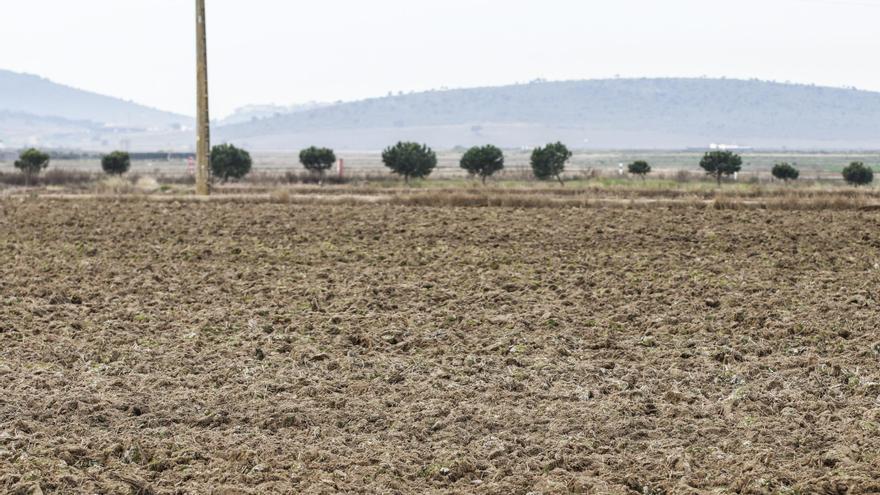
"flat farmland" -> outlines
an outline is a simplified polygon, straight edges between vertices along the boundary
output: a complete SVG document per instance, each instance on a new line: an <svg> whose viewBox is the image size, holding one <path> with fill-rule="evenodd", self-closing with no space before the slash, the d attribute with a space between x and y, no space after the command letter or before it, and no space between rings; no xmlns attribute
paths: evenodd
<svg viewBox="0 0 880 495"><path fill-rule="evenodd" d="M17 494L58 493L215 494L315 493L640 494L689 493L875 493L880 491L880 212L854 209L802 211L692 207L471 208L365 204L285 204L268 201L153 201L145 199L53 199L10 197L0 203L0 492Z"/></svg>
<svg viewBox="0 0 880 495"><path fill-rule="evenodd" d="M566 169L566 176L573 178L589 177L594 174L616 177L620 164L629 164L636 160L646 160L651 164L656 176L673 176L681 170L699 176L705 175L699 165L704 151L680 151L644 150L640 151L596 150L576 150ZM877 170L880 165L877 152L746 151L742 153L743 165L741 180L752 179L771 180L770 172L775 163L785 162L795 164L801 171L803 180L841 180L840 171L853 161L860 161ZM279 177L288 172L301 173L306 171L299 162L298 152L253 152L253 173L258 176ZM338 157L344 159L346 175L353 177L368 175L374 177L390 176L388 169L383 165L380 151L361 151L337 150ZM134 174L158 177L182 177L189 176L187 159L134 159L131 170ZM459 167L463 150L437 150L438 164L432 178L463 178L468 174ZM499 174L503 177L521 177L531 175L530 151L507 149L505 153L506 170ZM101 173L100 156L72 159L53 159L49 170L97 173ZM13 155L4 160L0 156L0 173L12 174L18 172L13 166Z"/></svg>

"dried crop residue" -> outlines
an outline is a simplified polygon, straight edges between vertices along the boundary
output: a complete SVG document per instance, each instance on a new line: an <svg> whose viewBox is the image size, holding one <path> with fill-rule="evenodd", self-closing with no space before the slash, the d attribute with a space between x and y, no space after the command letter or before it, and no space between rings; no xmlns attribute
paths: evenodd
<svg viewBox="0 0 880 495"><path fill-rule="evenodd" d="M0 200L0 491L6 493L518 493L871 493L880 491L880 310L880 212L845 212L638 208L432 208L383 204L319 205L81 200Z"/></svg>

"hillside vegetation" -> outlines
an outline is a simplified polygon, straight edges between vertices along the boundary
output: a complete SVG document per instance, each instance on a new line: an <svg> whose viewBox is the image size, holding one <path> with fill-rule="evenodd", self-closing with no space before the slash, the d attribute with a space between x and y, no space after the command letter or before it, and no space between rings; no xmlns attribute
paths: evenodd
<svg viewBox="0 0 880 495"><path fill-rule="evenodd" d="M485 142L489 137L502 146L525 146L538 144L555 136L572 145L590 147L650 147L669 148L697 146L718 142L765 147L862 148L875 146L874 140L880 133L880 93L844 89L754 81L714 79L617 79L561 82L544 82L498 87L424 92L351 102L224 127L220 131L226 138L281 145L304 136L341 147L371 147L394 136L419 138L439 147Z"/></svg>

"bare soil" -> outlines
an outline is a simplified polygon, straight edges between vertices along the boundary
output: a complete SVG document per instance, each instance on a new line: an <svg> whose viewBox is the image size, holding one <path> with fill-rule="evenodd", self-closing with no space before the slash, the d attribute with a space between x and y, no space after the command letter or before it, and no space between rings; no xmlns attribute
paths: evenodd
<svg viewBox="0 0 880 495"><path fill-rule="evenodd" d="M23 199L0 199L0 492L17 494L62 493L104 494L429 493L525 494L800 493L851 494L880 493L880 212L689 208L466 208L368 204L327 204Z"/></svg>

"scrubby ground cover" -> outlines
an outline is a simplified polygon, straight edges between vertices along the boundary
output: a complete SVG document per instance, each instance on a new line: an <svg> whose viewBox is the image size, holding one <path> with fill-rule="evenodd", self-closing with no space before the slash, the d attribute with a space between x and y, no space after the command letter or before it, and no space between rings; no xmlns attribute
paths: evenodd
<svg viewBox="0 0 880 495"><path fill-rule="evenodd" d="M880 212L689 208L469 208L408 206L397 204L316 204L30 199L0 199L0 489L3 493L545 493L875 493L880 491L880 289Z"/></svg>

